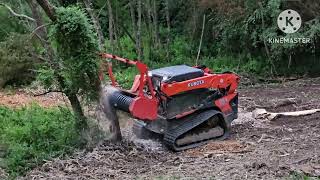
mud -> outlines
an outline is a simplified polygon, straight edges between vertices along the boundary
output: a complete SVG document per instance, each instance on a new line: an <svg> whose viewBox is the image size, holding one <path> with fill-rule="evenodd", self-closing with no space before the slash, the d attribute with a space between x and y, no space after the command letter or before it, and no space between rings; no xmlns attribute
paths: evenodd
<svg viewBox="0 0 320 180"><path fill-rule="evenodd" d="M291 118L282 117L273 122L253 119L251 111L257 107L264 107L271 112L290 111L316 108L320 108L320 79L299 80L287 83L270 85L263 85L240 88L240 107L239 118L233 122L231 136L227 141L213 142L199 148L177 153L167 150L160 142L147 140L140 140L134 137L127 128L123 132L125 141L120 144L105 143L96 148L91 152L79 152L64 160L56 159L46 163L42 166L30 172L24 179L288 179L293 178L293 174L303 174L307 176L320 177L320 113L308 116ZM278 106L277 102L287 98L294 98L296 103Z"/></svg>

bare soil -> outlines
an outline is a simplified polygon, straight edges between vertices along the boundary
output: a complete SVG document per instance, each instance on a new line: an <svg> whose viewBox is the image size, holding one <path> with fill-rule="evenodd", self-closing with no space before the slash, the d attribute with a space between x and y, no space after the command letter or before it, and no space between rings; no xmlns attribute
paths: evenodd
<svg viewBox="0 0 320 180"><path fill-rule="evenodd" d="M320 78L314 79L300 80L279 84L244 87L240 89L240 107L239 118L233 122L231 136L227 141L213 142L198 148L176 153L165 148L160 142L148 140L140 140L135 138L130 131L130 127L124 128L123 133L126 140L120 144L113 144L106 142L98 146L91 152L78 152L64 160L58 159L48 162L27 174L23 179L291 179L293 174L298 173L314 177L320 177L320 113L302 117L281 117L275 121L257 120L252 118L252 110L263 107L272 112L290 111L320 108ZM278 103L287 98L293 99L295 103Z"/></svg>
<svg viewBox="0 0 320 180"><path fill-rule="evenodd" d="M49 107L62 106L66 105L67 100L68 101L66 97L64 97L62 93L49 93L44 95L38 96L36 95L41 93L30 92L29 90L21 89L17 89L19 90L9 91L0 91L0 106L5 106L13 108L21 107L33 104L34 103L39 105L43 107Z"/></svg>

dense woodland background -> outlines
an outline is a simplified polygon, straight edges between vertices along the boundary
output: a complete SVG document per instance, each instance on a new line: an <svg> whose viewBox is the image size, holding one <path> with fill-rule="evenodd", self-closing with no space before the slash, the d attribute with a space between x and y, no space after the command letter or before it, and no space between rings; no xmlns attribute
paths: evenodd
<svg viewBox="0 0 320 180"><path fill-rule="evenodd" d="M319 11L320 6L319 2L314 0L296 1L264 0L178 0L174 1L170 0L92 0L78 1L50 0L51 4L57 7L73 5L85 10L93 25L101 27L101 31L96 33L98 38L103 45L100 50L133 59L140 59L154 68L171 64L195 64L198 56L198 51L203 30L203 40L199 57L199 64L204 64L219 71L230 70L257 74L261 76L278 75L317 75L319 71ZM0 49L1 65L0 86L20 82L33 76L35 71L49 54L46 46L55 44L51 40L43 39L44 35L51 32L53 27L49 19L37 3L30 0L4 0L0 6L0 37L1 45ZM296 34L286 35L279 30L276 24L277 17L281 11L288 8L295 9L301 14L303 21L303 27ZM310 37L314 41L310 44L268 44L267 38L286 37ZM125 75L121 72L117 75L125 79Z"/></svg>
<svg viewBox="0 0 320 180"><path fill-rule="evenodd" d="M44 109L38 106L16 110L0 107L0 126L4 127L0 132L0 161L1 159L1 144L10 145L5 154L6 162L4 166L10 173L15 175L23 173L41 163L44 159L68 153L75 147L86 143L78 139L81 130L88 129L87 118L84 113L81 100L89 102L99 99L100 83L97 77L102 59L98 57L100 52L107 52L131 59L139 59L153 68L178 64L205 65L213 69L217 72L234 71L245 77L261 80L277 77L284 77L318 76L320 71L320 21L320 2L315 0L295 1L265 0L129 0L0 0L0 88L13 87L38 82L48 91L56 91L63 92L69 100L73 111L72 115L67 109ZM290 35L285 34L278 29L276 21L280 11L292 8L301 14L303 21L302 28L296 33ZM136 73L135 68L115 63L116 76L123 87L129 87L133 77ZM311 44L269 44L267 39L279 37L304 37L313 39Z"/></svg>

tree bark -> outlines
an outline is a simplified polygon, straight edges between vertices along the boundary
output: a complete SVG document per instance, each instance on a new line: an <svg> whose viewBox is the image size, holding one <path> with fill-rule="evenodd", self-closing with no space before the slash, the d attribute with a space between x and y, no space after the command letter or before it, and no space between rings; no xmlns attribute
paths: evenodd
<svg viewBox="0 0 320 180"><path fill-rule="evenodd" d="M132 27L135 38L135 45L137 55L139 51L138 40L138 35L137 37L138 33L137 30L136 15L135 9L136 7L136 0L130 0L129 4L130 8L131 19L132 23Z"/></svg>
<svg viewBox="0 0 320 180"><path fill-rule="evenodd" d="M45 27L41 16L38 10L38 4L37 4L32 0L27 0L27 2L31 10L33 18L35 22L36 28L40 27L37 31L38 35L45 40L47 40L47 32L46 27Z"/></svg>
<svg viewBox="0 0 320 180"><path fill-rule="evenodd" d="M136 38L136 25L135 10L135 0L130 0L129 4L130 8L131 19L132 23L133 32L134 32Z"/></svg>
<svg viewBox="0 0 320 180"><path fill-rule="evenodd" d="M105 47L104 49L105 42L105 39L101 29L101 26L99 22L98 18L95 14L92 9L92 4L91 0L83 0L84 3L88 13L92 20L93 24L98 36L99 46L100 51L104 51Z"/></svg>
<svg viewBox="0 0 320 180"><path fill-rule="evenodd" d="M154 33L155 47L158 47L160 43L159 32L158 18L158 14L157 1L155 0L153 0L153 17Z"/></svg>
<svg viewBox="0 0 320 180"><path fill-rule="evenodd" d="M137 31L137 45L138 55L138 59L141 60L142 58L142 50L141 43L142 45L141 38L141 33L142 17L142 3L141 1L143 0L138 0L138 5L137 9L138 13Z"/></svg>
<svg viewBox="0 0 320 180"><path fill-rule="evenodd" d="M109 29L109 38L111 47L111 51L114 52L114 25L113 27L114 23L114 20L112 8L112 5L110 1L111 0L107 0L108 12Z"/></svg>
<svg viewBox="0 0 320 180"><path fill-rule="evenodd" d="M155 37L153 31L154 33L154 29L152 20L153 14L152 16L152 11L151 0L147 0L145 5L147 20L148 20L146 24L147 24L148 38L148 47L149 45L148 52L148 56L149 60L153 59L153 55L152 53L156 43Z"/></svg>
<svg viewBox="0 0 320 180"><path fill-rule="evenodd" d="M37 0L38 4L40 5L47 15L52 21L55 21L56 19L55 8L54 6L50 4L48 0Z"/></svg>
<svg viewBox="0 0 320 180"><path fill-rule="evenodd" d="M69 100L73 111L78 119L76 122L76 127L78 130L85 131L88 127L88 126L83 110L80 102L76 94L77 93L65 93Z"/></svg>
<svg viewBox="0 0 320 180"><path fill-rule="evenodd" d="M167 48L166 53L167 59L170 59L170 45L171 37L170 39L171 35L171 25L169 7L169 0L166 0L165 3L166 3L165 8L166 21L167 25Z"/></svg>
<svg viewBox="0 0 320 180"><path fill-rule="evenodd" d="M27 0L27 2L31 10L33 18L35 19L35 23L36 29L34 33L35 33L44 41L41 41L47 53L46 52L47 62L48 60L50 64L53 64L54 56L54 51L49 42L47 41L49 40L48 36L47 29L44 24L43 20L38 8L38 4L33 0Z"/></svg>
<svg viewBox="0 0 320 180"><path fill-rule="evenodd" d="M153 14L152 16L151 0L146 0L146 4L145 6L147 17L147 21L148 19L147 25L148 31L150 35L150 38L154 38L152 37L153 35L153 30L152 25L153 27L152 18Z"/></svg>
<svg viewBox="0 0 320 180"><path fill-rule="evenodd" d="M114 17L115 17L113 22L114 36L114 41L116 48L116 49L121 50L121 42L120 44L118 35L120 34L120 30L118 25L119 23L119 3L117 0L114 4L115 7L113 8L115 9L114 14L115 14Z"/></svg>

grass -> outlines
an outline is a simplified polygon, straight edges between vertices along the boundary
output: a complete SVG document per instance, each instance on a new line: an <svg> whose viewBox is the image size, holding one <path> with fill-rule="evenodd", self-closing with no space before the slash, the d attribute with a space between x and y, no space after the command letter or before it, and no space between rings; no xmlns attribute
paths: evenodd
<svg viewBox="0 0 320 180"><path fill-rule="evenodd" d="M289 180L320 180L320 177L310 177L304 174L296 172L293 172L288 179Z"/></svg>
<svg viewBox="0 0 320 180"><path fill-rule="evenodd" d="M33 106L16 109L12 109L0 106L0 155L4 162L0 163L12 177L22 175L31 169L44 162L44 160L59 156L62 156L72 152L77 144L78 135L74 128L74 116L65 108L54 108L46 109L36 105L31 105Z"/></svg>

